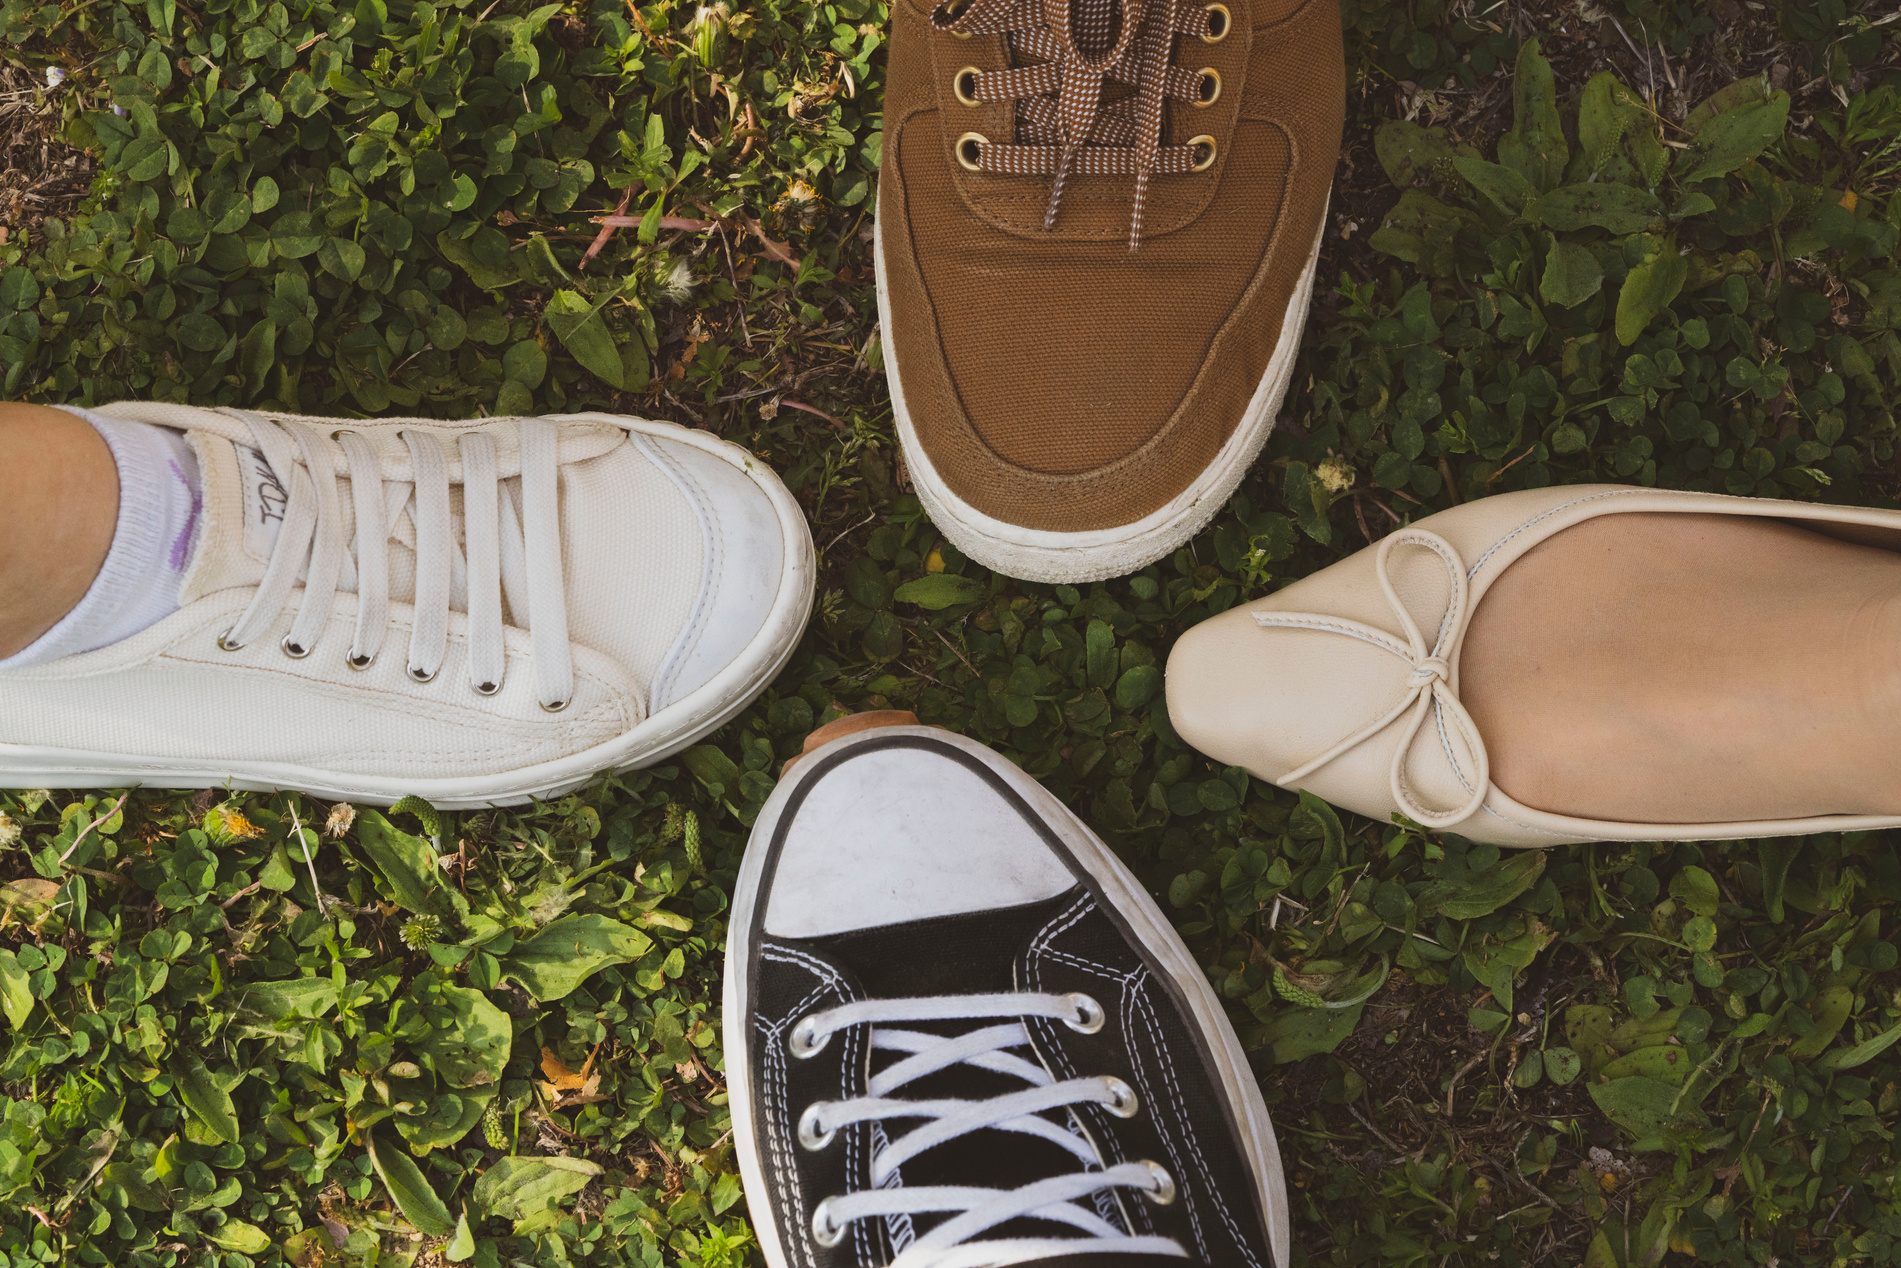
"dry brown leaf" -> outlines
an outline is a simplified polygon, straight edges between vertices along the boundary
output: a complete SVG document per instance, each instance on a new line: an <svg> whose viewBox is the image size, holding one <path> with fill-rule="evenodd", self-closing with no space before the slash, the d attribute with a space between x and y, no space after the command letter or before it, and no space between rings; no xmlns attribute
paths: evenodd
<svg viewBox="0 0 1901 1268"><path fill-rule="evenodd" d="M552 1102L555 1109L602 1101L609 1098L597 1093L602 1077L590 1071L601 1046L597 1044L578 1074L567 1066L546 1047L542 1049L541 1069L548 1080L540 1085L541 1090Z"/></svg>

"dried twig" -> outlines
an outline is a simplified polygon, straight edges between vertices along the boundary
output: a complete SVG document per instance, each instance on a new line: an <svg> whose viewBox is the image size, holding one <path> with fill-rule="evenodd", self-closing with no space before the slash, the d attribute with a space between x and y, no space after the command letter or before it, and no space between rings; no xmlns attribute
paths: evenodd
<svg viewBox="0 0 1901 1268"><path fill-rule="evenodd" d="M75 838L73 842L62 855L58 861L64 865L90 833L119 812L127 802L131 790L126 790L110 810L96 818L83 829Z"/></svg>
<svg viewBox="0 0 1901 1268"><path fill-rule="evenodd" d="M589 264L611 239L617 229L623 226L618 222L629 219L626 215L634 190L630 184L623 193L615 211L611 217L597 217L596 222L601 224L599 231L577 265L577 270L585 270ZM610 219L615 223L607 223Z"/></svg>
<svg viewBox="0 0 1901 1268"><path fill-rule="evenodd" d="M843 430L845 425L837 418L808 404L789 398L780 398L780 406L793 408L819 417L830 423L836 428Z"/></svg>
<svg viewBox="0 0 1901 1268"><path fill-rule="evenodd" d="M320 916L328 916L325 907L325 896L320 886L314 866L314 859L302 835L303 830L300 819L295 810L294 802L286 802L293 821L294 832L301 851L304 855L310 876L313 892L316 896L319 907Z"/></svg>

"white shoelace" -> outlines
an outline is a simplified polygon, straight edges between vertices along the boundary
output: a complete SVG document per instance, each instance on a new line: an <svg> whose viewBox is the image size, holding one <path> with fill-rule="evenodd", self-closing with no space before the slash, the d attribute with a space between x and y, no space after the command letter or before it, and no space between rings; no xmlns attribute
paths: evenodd
<svg viewBox="0 0 1901 1268"><path fill-rule="evenodd" d="M434 680L446 658L450 612L458 609L468 614L469 686L483 696L501 690L506 664L502 598L530 632L538 701L551 713L566 708L572 697L573 676L559 526L557 429L545 420L523 419L506 424L519 429L521 506L499 476L494 439L485 431L463 433L454 441L463 472L464 542L459 546L453 533L450 461L442 440L426 430L400 433L411 459L413 480L385 488L385 474L369 442L352 429L323 430L304 422L245 413L260 453L290 491L283 522L257 593L219 645L235 651L269 630L302 574L305 585L296 618L280 646L293 659L310 655L328 622L345 567L353 564L358 609L347 665L366 670L381 652L389 623L389 540L397 522L412 505L416 562L413 622L407 652L407 674L417 684ZM349 480L356 528L353 561L347 558L336 452L340 448Z"/></svg>
<svg viewBox="0 0 1901 1268"><path fill-rule="evenodd" d="M1175 1239L1130 1235L1078 1200L1103 1190L1133 1189L1163 1206L1176 1198L1175 1182L1161 1165L1147 1161L1108 1164L1089 1137L1042 1116L1048 1110L1094 1103L1125 1119L1141 1111L1135 1092L1114 1076L1058 1080L1041 1065L1011 1052L1031 1045L1024 1017L1048 1017L1088 1034L1102 1027L1105 1013L1097 1002L1081 994L1002 993L853 1002L803 1018L787 1032L788 1048L796 1059L815 1056L838 1030L870 1022L871 1049L910 1054L870 1077L865 1096L808 1106L799 1119L798 1140L808 1152L825 1149L842 1126L885 1119L924 1119L923 1124L892 1140L871 1159L870 1188L821 1200L812 1213L812 1231L821 1245L837 1245L853 1221L884 1216L955 1212L901 1251L888 1268L984 1268L1074 1253L1109 1252L1187 1256ZM1009 1189L946 1185L879 1188L904 1162L931 1148L985 1128L1024 1133L1048 1141L1075 1156L1085 1169ZM890 1095L919 1078L961 1064L1022 1079L1027 1088L986 1099L905 1100ZM991 1228L1022 1216L1069 1225L1078 1235L974 1241ZM886 1022L1015 1019L948 1037L914 1030L882 1028Z"/></svg>

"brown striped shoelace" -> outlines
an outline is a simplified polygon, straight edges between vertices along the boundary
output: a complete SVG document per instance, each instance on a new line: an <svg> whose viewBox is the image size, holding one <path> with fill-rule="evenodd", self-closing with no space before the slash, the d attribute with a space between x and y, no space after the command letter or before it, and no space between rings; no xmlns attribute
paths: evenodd
<svg viewBox="0 0 1901 1268"><path fill-rule="evenodd" d="M966 137L975 150L975 169L1006 175L1048 176L1053 179L1043 227L1052 229L1069 174L1131 176L1135 179L1128 249L1138 249L1150 175L1187 173L1208 168L1215 157L1213 138L1199 137L1183 145L1162 143L1165 100L1210 102L1208 74L1171 65L1177 36L1188 35L1212 42L1228 34L1228 12L1221 6L1172 0L941 0L931 17L935 29L959 35L1006 34L1013 54L1028 64L962 75L958 92L978 101L1017 101L1016 137L1008 142Z"/></svg>

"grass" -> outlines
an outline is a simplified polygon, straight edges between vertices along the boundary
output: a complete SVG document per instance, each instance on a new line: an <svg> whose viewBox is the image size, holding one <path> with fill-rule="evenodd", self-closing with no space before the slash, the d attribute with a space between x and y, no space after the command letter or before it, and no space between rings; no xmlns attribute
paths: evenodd
<svg viewBox="0 0 1901 1268"><path fill-rule="evenodd" d="M1189 624L1321 567L1414 517L1483 493L1589 478L1884 506L1898 499L1891 389L1901 371L1901 108L1889 14L1842 0L1494 4L1345 0L1352 109L1298 385L1264 460L1211 531L1157 567L1085 589L993 577L941 541L910 495L882 382L870 259L886 7L874 1L684 5L141 0L0 1L6 169L0 176L0 368L9 396L85 403L135 395L337 414L612 409L704 426L764 453L806 506L822 555L820 614L785 674L739 721L680 760L529 810L442 816L419 804L381 815L292 796L0 794L0 1254L6 1264L758 1264L736 1178L715 1001L731 877L774 770L813 726L845 711L900 706L1006 751L1095 824L1155 890L1226 998L1282 1131L1302 1265L1882 1264L1901 1261L1894 1118L1901 1096L1898 843L1892 833L1695 845L1599 845L1520 855L1350 817L1211 765L1173 736L1158 691L1169 644ZM543 937L589 951L564 970Z"/></svg>

